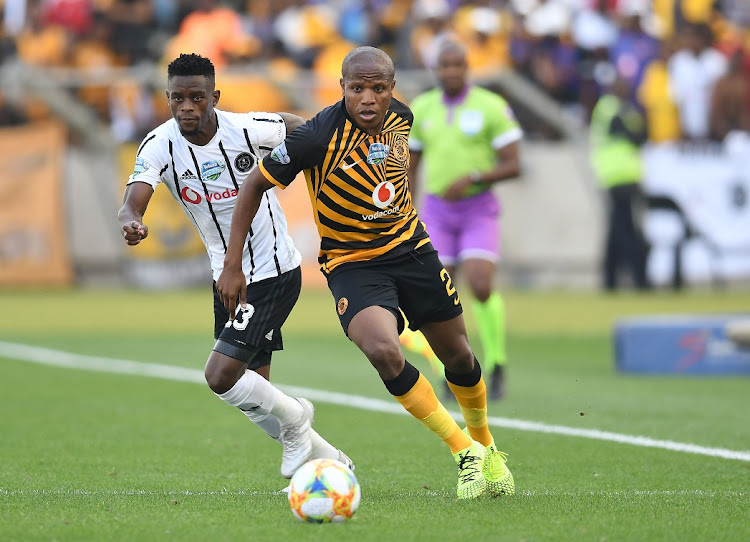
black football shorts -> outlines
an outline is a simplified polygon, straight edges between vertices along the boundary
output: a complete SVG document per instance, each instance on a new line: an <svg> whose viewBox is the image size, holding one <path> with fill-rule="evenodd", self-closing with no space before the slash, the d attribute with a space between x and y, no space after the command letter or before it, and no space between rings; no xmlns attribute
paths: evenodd
<svg viewBox="0 0 750 542"><path fill-rule="evenodd" d="M230 321L228 312L219 298L214 284L214 310L215 322L214 337L216 341L213 350L238 360L248 363L250 369L255 369L270 364L272 351L284 349L281 328L299 297L301 286L301 268L298 268L278 276L247 285L247 305L244 310L238 305L238 311L234 319Z"/></svg>
<svg viewBox="0 0 750 542"><path fill-rule="evenodd" d="M391 259L343 264L340 269L328 278L328 285L333 295L336 309L342 328L346 334L352 318L360 311L370 306L380 306L392 312L398 320L398 332L402 332L405 325L401 310L408 320L410 329L416 330L425 323L447 321L463 313L460 299L451 278L438 257L437 250L429 243L419 248Z"/></svg>

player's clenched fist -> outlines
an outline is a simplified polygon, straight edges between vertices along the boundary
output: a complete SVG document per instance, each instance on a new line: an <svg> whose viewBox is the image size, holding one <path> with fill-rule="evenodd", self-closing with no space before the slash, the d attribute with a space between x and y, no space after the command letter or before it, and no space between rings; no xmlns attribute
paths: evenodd
<svg viewBox="0 0 750 542"><path fill-rule="evenodd" d="M132 221L129 223L122 226L122 234L128 245L136 245L148 236L148 227L145 225L136 221Z"/></svg>

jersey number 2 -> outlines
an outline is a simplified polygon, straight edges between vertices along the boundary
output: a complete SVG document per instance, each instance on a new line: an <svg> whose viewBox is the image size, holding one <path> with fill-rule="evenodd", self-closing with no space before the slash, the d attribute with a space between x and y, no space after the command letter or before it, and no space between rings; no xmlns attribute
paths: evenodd
<svg viewBox="0 0 750 542"><path fill-rule="evenodd" d="M445 268L443 268L440 273L440 277L445 286L448 296L453 297L455 294L454 301L454 305L459 305L460 301L459 295L457 293L455 288L452 284L452 280L449 274Z"/></svg>

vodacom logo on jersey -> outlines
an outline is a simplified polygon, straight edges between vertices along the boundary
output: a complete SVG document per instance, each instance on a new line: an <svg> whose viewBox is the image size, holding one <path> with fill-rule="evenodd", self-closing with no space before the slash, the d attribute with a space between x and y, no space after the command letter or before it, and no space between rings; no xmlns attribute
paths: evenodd
<svg viewBox="0 0 750 542"><path fill-rule="evenodd" d="M182 188L180 193L183 200L192 204L199 204L203 199L202 195L198 193L190 187L186 186ZM226 188L223 192L208 193L207 198L209 202L217 201L236 197L239 190Z"/></svg>
<svg viewBox="0 0 750 542"><path fill-rule="evenodd" d="M395 187L391 182L385 181L377 185L373 191L372 196L374 204L379 208L382 209L386 208L393 200L395 196Z"/></svg>
<svg viewBox="0 0 750 542"><path fill-rule="evenodd" d="M378 208L384 210L373 214L367 215L362 215L364 220L373 220L392 214L400 212L398 206L388 209L387 210L388 205L392 202L395 197L395 187L391 182L385 181L377 185L373 191L372 196L373 202Z"/></svg>

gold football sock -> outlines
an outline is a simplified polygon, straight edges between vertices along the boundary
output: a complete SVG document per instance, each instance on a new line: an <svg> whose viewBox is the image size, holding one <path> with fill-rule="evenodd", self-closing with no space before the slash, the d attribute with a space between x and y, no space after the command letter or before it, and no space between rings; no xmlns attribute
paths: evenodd
<svg viewBox="0 0 750 542"><path fill-rule="evenodd" d="M489 430L487 416L487 404L486 385L482 377L475 385L469 387L457 385L451 382L447 383L454 394L459 405L467 425L471 438L487 446L492 443L492 436Z"/></svg>
<svg viewBox="0 0 750 542"><path fill-rule="evenodd" d="M410 414L419 420L448 445L453 454L471 446L471 440L461 429L438 399L431 384L424 376L420 374L418 380L411 389L404 394L395 397Z"/></svg>

